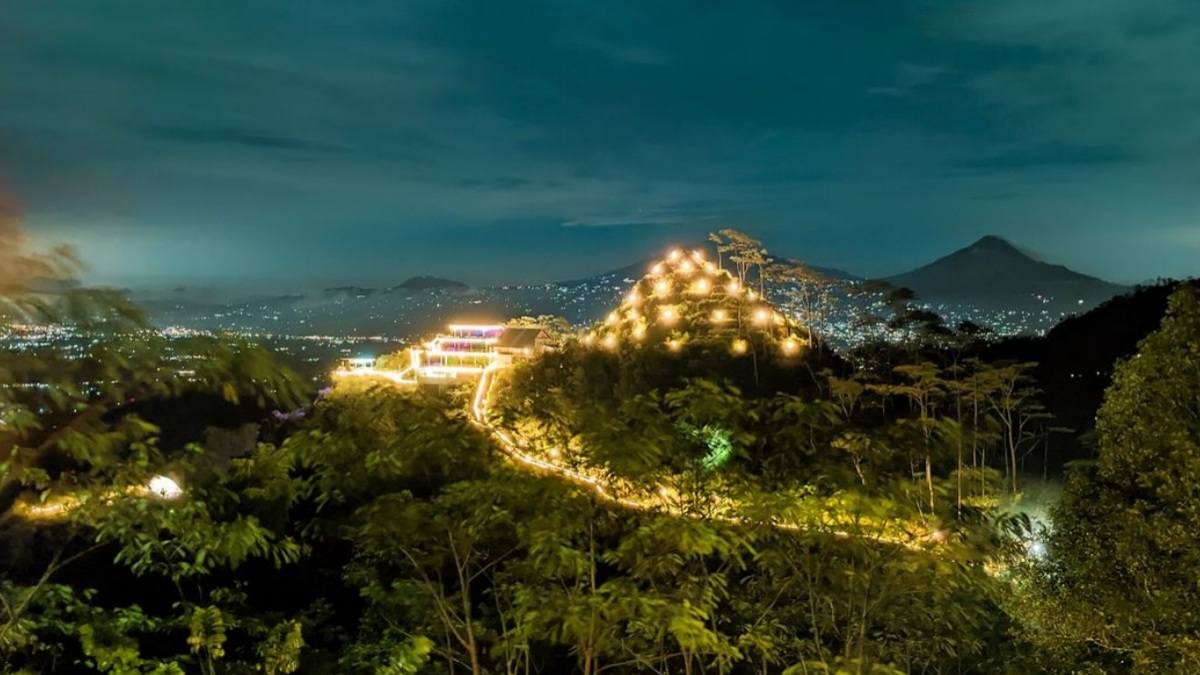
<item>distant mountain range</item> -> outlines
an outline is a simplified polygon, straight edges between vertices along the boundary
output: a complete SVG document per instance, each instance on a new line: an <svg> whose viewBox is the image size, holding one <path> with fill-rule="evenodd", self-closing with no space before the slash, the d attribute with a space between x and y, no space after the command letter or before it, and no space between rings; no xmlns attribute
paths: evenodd
<svg viewBox="0 0 1200 675"><path fill-rule="evenodd" d="M930 303L969 304L982 308L996 309L1026 307L1033 303L1048 305L1047 309L1058 310L1069 307L1077 311L1085 311L1125 291L1129 288L1073 271L1066 267L1037 260L1002 238L990 235L918 269L884 279L893 285L911 289L923 300Z"/></svg>
<svg viewBox="0 0 1200 675"><path fill-rule="evenodd" d="M607 272L560 283L470 288L465 283L434 276L413 277L396 286L377 288L354 286L330 287L286 295L227 301L181 290L159 299L134 294L133 298L148 307L159 324L262 333L301 335L378 335L404 338L429 333L452 321L499 321L516 316L549 314L561 316L579 326L598 321L617 305L631 281L642 278L659 258L647 258ZM909 287L952 324L965 320L995 328L999 334L1042 333L1066 316L1083 313L1126 288L1035 259L999 237L990 236L916 270L885 279L894 285ZM833 334L853 332L859 313L870 310L879 297L863 278L843 270L812 266L836 281L828 285L826 323L817 329ZM768 294L786 309L795 294L789 288L768 286ZM703 244L714 260L717 253Z"/></svg>

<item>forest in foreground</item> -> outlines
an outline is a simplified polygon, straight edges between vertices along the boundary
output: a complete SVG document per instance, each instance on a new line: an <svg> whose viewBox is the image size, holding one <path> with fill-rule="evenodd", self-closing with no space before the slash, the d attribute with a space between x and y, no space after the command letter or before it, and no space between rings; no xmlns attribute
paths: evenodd
<svg viewBox="0 0 1200 675"><path fill-rule="evenodd" d="M1039 391L1036 364L996 357L969 335L912 333L912 341L854 355L833 354L813 335L795 352L787 330L752 330L708 341L686 331L687 313L664 335L619 322L607 330L615 339L660 339L669 349L604 349L581 340L507 372L496 386L494 422L527 438L528 448L637 490L659 491L662 508L629 508L587 487L516 465L468 414L470 391L401 391L379 384L314 392L260 348L222 338L195 338L170 348L137 310L110 293L74 289L49 304L21 279L55 272L52 261L14 258L0 284L5 320L69 322L96 337L79 351L5 351L0 361L0 671L8 673L613 673L894 675L900 673L1184 673L1200 671L1200 510L1200 301L1191 285L1178 286L1160 323L1116 369L1088 437L1096 459L1073 464L1060 499L1040 518L1023 491L1022 460L1058 429Z"/></svg>

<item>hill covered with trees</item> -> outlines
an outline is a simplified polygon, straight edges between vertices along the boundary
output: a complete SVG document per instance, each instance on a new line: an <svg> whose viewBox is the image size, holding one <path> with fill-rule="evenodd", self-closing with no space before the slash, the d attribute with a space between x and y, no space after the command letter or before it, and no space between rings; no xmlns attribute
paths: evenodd
<svg viewBox="0 0 1200 675"><path fill-rule="evenodd" d="M708 265L683 253L643 280L610 321L500 374L491 387L488 427L468 415L470 391L427 392L368 385L311 393L259 348L220 337L169 342L115 296L67 286L55 299L32 291L28 278L71 269L70 259L24 257L0 290L8 322L53 322L87 329L87 344L3 351L0 358L0 672L494 674L844 674L1189 673L1196 659L1194 507L1197 492L1200 302L1190 286L1172 292L1168 317L1117 367L1097 423L1098 461L1075 470L1049 521L1032 523L1022 502L1022 461L1056 425L1041 400L1037 366L990 351L965 331L951 331L895 302L911 341L838 355L780 316L746 285L764 259L748 237ZM570 480L512 459L494 429L548 464L574 466L587 480Z"/></svg>

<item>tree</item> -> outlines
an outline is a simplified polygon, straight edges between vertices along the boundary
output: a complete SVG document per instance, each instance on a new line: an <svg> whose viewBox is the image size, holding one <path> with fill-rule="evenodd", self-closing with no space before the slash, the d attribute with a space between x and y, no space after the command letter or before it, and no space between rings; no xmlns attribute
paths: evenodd
<svg viewBox="0 0 1200 675"><path fill-rule="evenodd" d="M160 447L160 428L142 417L149 403L208 396L263 409L273 405L291 409L307 396L297 377L260 349L231 340L210 338L169 341L151 328L141 312L114 292L79 288L70 277L80 268L67 250L42 255L24 252L11 212L0 212L3 267L0 302L6 322L19 318L25 329L69 331L68 336L41 348L0 352L2 380L29 385L0 387L0 667L4 672L46 670L61 661L105 672L182 672L183 665L212 674L218 662L275 673L294 672L303 640L299 616L248 607L239 592L215 579L256 560L282 566L297 561L302 547L289 534L266 523L265 503L290 505L297 496L283 452L263 445L255 457L219 464L199 446ZM113 587L122 584L150 590L139 598Z"/></svg>
<svg viewBox="0 0 1200 675"><path fill-rule="evenodd" d="M765 289L765 267L768 261L767 250L763 247L762 242L734 229L724 229L710 235L710 239L717 247L719 258L721 254L727 254L728 259L735 267L739 283L745 288L749 272L758 269L760 296Z"/></svg>
<svg viewBox="0 0 1200 675"><path fill-rule="evenodd" d="M1194 535L1200 528L1200 304L1194 289L1184 286L1173 295L1160 329L1143 340L1136 356L1119 364L1101 407L1097 424L1098 460L1072 470L1061 505L1054 511L1048 561L1039 571L1037 603L1030 603L1032 634L1046 650L1061 660L1109 673L1159 673L1196 672L1200 667L1200 543Z"/></svg>

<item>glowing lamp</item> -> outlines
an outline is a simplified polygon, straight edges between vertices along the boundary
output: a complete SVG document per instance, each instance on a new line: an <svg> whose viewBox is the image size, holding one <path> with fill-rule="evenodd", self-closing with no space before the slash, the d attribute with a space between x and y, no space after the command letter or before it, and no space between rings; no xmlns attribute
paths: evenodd
<svg viewBox="0 0 1200 675"><path fill-rule="evenodd" d="M765 325L769 322L771 314L768 310L761 308L756 310L754 316L754 320L757 325Z"/></svg>
<svg viewBox="0 0 1200 675"><path fill-rule="evenodd" d="M619 315L614 311L609 314L606 320L608 324L616 324L619 320Z"/></svg>
<svg viewBox="0 0 1200 675"><path fill-rule="evenodd" d="M626 301L630 304L637 304L641 300L640 296L636 290L628 293L626 297Z"/></svg>
<svg viewBox="0 0 1200 675"><path fill-rule="evenodd" d="M699 294L708 294L711 289L711 284L708 279L698 279L694 285L694 291Z"/></svg>
<svg viewBox="0 0 1200 675"><path fill-rule="evenodd" d="M150 494L158 498L169 501L177 499L183 495L183 490L176 481L166 476L160 475L153 476L147 486Z"/></svg>
<svg viewBox="0 0 1200 675"><path fill-rule="evenodd" d="M676 262L682 257L682 252L678 249L672 249L668 255L668 259L672 262Z"/></svg>
<svg viewBox="0 0 1200 675"><path fill-rule="evenodd" d="M589 346L594 343L595 337L593 334L589 333L584 336L583 340L584 344Z"/></svg>
<svg viewBox="0 0 1200 675"><path fill-rule="evenodd" d="M794 338L789 337L783 341L782 346L783 352L788 355L795 355L799 350L799 342Z"/></svg>
<svg viewBox="0 0 1200 675"><path fill-rule="evenodd" d="M668 324L673 323L678 317L676 311L671 307L662 307L659 312L659 319L661 323Z"/></svg>
<svg viewBox="0 0 1200 675"><path fill-rule="evenodd" d="M680 269L685 273L690 273L694 271L695 267L692 261L688 260L684 260L680 265Z"/></svg>
<svg viewBox="0 0 1200 675"><path fill-rule="evenodd" d="M713 312L712 320L719 323L724 322L728 320L728 312L723 309L718 309Z"/></svg>
<svg viewBox="0 0 1200 675"><path fill-rule="evenodd" d="M740 288L739 284L736 280L729 282L727 289L730 294L735 294L739 292Z"/></svg>
<svg viewBox="0 0 1200 675"><path fill-rule="evenodd" d="M664 267L663 263L659 262L654 265L651 269L651 273L654 275L661 275L664 271Z"/></svg>
<svg viewBox="0 0 1200 675"><path fill-rule="evenodd" d="M640 340L644 339L646 332L645 327L639 325L634 328L632 332L632 335L635 340Z"/></svg>
<svg viewBox="0 0 1200 675"><path fill-rule="evenodd" d="M734 354L739 354L737 355L745 354L748 348L747 342L743 339L736 339L731 343L731 348Z"/></svg>
<svg viewBox="0 0 1200 675"><path fill-rule="evenodd" d="M556 448L550 448L548 455L553 459L558 459L561 455L560 451Z"/></svg>
<svg viewBox="0 0 1200 675"><path fill-rule="evenodd" d="M671 351L676 352L680 350L682 345L680 341L676 339L668 340L667 346Z"/></svg>
<svg viewBox="0 0 1200 675"><path fill-rule="evenodd" d="M755 292L751 290L747 292L747 297L749 300L753 300L757 297Z"/></svg>
<svg viewBox="0 0 1200 675"><path fill-rule="evenodd" d="M604 338L603 343L604 347L610 349L615 349L618 344L617 336L610 334Z"/></svg>
<svg viewBox="0 0 1200 675"><path fill-rule="evenodd" d="M706 261L703 265L704 269L709 272L715 272L717 268L715 264L710 261Z"/></svg>
<svg viewBox="0 0 1200 675"><path fill-rule="evenodd" d="M659 280L655 285L655 292L660 295L666 295L670 293L671 287L670 283L666 280Z"/></svg>

